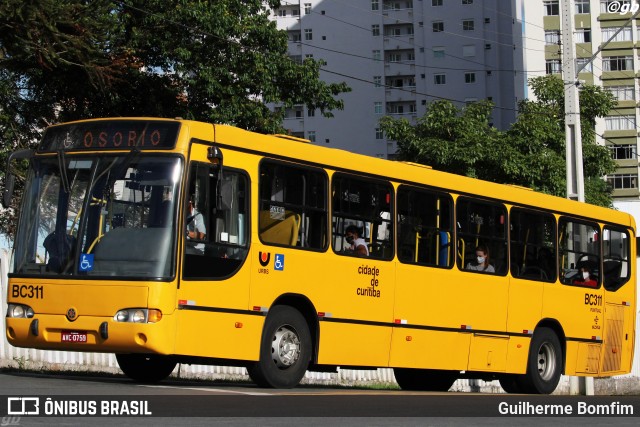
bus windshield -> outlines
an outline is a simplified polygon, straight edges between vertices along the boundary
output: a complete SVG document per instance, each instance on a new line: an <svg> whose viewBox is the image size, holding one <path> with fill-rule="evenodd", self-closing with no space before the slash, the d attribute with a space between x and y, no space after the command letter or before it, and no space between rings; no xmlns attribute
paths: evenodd
<svg viewBox="0 0 640 427"><path fill-rule="evenodd" d="M181 159L175 156L148 154L134 151L119 155L90 155L72 156L63 154L34 160L25 188L23 209L18 226L15 253L15 273L66 276L85 276L134 277L154 279L171 278L175 273L174 260L178 193L182 164Z"/></svg>

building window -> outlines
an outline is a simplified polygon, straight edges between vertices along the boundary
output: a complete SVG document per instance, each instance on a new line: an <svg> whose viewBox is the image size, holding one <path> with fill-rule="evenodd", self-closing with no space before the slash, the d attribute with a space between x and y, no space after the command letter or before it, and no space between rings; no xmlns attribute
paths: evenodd
<svg viewBox="0 0 640 427"><path fill-rule="evenodd" d="M589 14L590 12L590 0L575 0L575 13L578 14Z"/></svg>
<svg viewBox="0 0 640 427"><path fill-rule="evenodd" d="M616 71L633 70L633 56L613 56L603 58L603 71Z"/></svg>
<svg viewBox="0 0 640 427"><path fill-rule="evenodd" d="M432 24L433 33L434 32L443 32L444 30L444 23L441 21L434 21Z"/></svg>
<svg viewBox="0 0 640 427"><path fill-rule="evenodd" d="M300 16L300 12L299 9L293 9L292 12L292 16L296 17L299 16Z"/></svg>
<svg viewBox="0 0 640 427"><path fill-rule="evenodd" d="M545 31L545 44L550 45L556 45L560 44L560 32L557 30L552 30L548 31Z"/></svg>
<svg viewBox="0 0 640 427"><path fill-rule="evenodd" d="M602 28L602 36L603 42L610 41L615 42L628 41L632 41L632 29L629 27L622 27L622 29L619 27L611 27L609 28ZM622 30L617 34L616 33L615 38L611 39L611 38L618 30Z"/></svg>
<svg viewBox="0 0 640 427"><path fill-rule="evenodd" d="M434 74L434 84L437 85L442 85L446 84L446 74Z"/></svg>
<svg viewBox="0 0 640 427"><path fill-rule="evenodd" d="M605 129L609 131L624 130L636 130L636 120L635 115L620 115L618 116L609 116L605 118Z"/></svg>
<svg viewBox="0 0 640 427"><path fill-rule="evenodd" d="M543 2L544 10L544 15L547 16L559 16L559 0L546 0Z"/></svg>
<svg viewBox="0 0 640 427"><path fill-rule="evenodd" d="M467 72L469 73L465 73L465 83L475 83L476 81L476 76L475 72Z"/></svg>
<svg viewBox="0 0 640 427"><path fill-rule="evenodd" d="M384 139L384 134L381 128L376 128L375 131L375 138L376 140L380 140Z"/></svg>
<svg viewBox="0 0 640 427"><path fill-rule="evenodd" d="M294 42L300 42L301 40L301 35L300 31L290 31L289 33L288 31L289 41Z"/></svg>
<svg viewBox="0 0 640 427"><path fill-rule="evenodd" d="M443 0L432 0L432 6L443 6Z"/></svg>
<svg viewBox="0 0 640 427"><path fill-rule="evenodd" d="M382 115L383 113L383 103L381 102L374 102L374 113L377 115Z"/></svg>
<svg viewBox="0 0 640 427"><path fill-rule="evenodd" d="M372 10L379 10L379 0L372 0L371 3Z"/></svg>
<svg viewBox="0 0 640 427"><path fill-rule="evenodd" d="M307 135L307 139L311 142L316 142L316 132L314 131L308 131Z"/></svg>
<svg viewBox="0 0 640 427"><path fill-rule="evenodd" d="M443 47L434 47L433 50L433 57L436 58L444 58L445 56L445 48Z"/></svg>
<svg viewBox="0 0 640 427"><path fill-rule="evenodd" d="M463 31L474 31L474 20L470 19L472 20L463 20L462 23Z"/></svg>
<svg viewBox="0 0 640 427"><path fill-rule="evenodd" d="M590 43L591 41L591 29L577 29L574 35L574 39L575 43Z"/></svg>
<svg viewBox="0 0 640 427"><path fill-rule="evenodd" d="M388 62L400 62L401 60L401 54L399 53L393 53L393 52L388 54Z"/></svg>
<svg viewBox="0 0 640 427"><path fill-rule="evenodd" d="M376 88L377 87L381 87L382 85L382 77L380 76L374 76L373 79Z"/></svg>
<svg viewBox="0 0 640 427"><path fill-rule="evenodd" d="M634 86L609 86L604 88L612 93L618 101L622 101L635 100L634 91Z"/></svg>
<svg viewBox="0 0 640 427"><path fill-rule="evenodd" d="M613 145L607 146L611 151L612 158L615 160L637 159L637 144L621 144L619 145Z"/></svg>
<svg viewBox="0 0 640 427"><path fill-rule="evenodd" d="M638 188L637 183L638 174L616 174L607 176L607 181L613 189L633 189Z"/></svg>
<svg viewBox="0 0 640 427"><path fill-rule="evenodd" d="M313 109L309 108L308 111L308 117L315 117L315 109Z"/></svg>
<svg viewBox="0 0 640 427"><path fill-rule="evenodd" d="M372 53L372 58L375 60L380 61L381 59L381 51L379 50L373 50Z"/></svg>
<svg viewBox="0 0 640 427"><path fill-rule="evenodd" d="M380 36L380 26L376 24L377 25L372 25L372 35L375 36Z"/></svg>
<svg viewBox="0 0 640 427"><path fill-rule="evenodd" d="M577 59L576 60L576 71L581 70L578 72L593 72L592 65L592 61L588 58L579 58Z"/></svg>
<svg viewBox="0 0 640 427"><path fill-rule="evenodd" d="M307 15L311 13L311 3L305 3L304 6L304 10Z"/></svg>
<svg viewBox="0 0 640 427"><path fill-rule="evenodd" d="M473 4L473 0L462 0L462 4L464 5L468 5Z"/></svg>
<svg viewBox="0 0 640 427"><path fill-rule="evenodd" d="M561 64L560 60L546 60L546 74L557 74L561 73Z"/></svg>
<svg viewBox="0 0 640 427"><path fill-rule="evenodd" d="M305 29L304 32L305 36L305 40L309 41L312 40L312 29Z"/></svg>

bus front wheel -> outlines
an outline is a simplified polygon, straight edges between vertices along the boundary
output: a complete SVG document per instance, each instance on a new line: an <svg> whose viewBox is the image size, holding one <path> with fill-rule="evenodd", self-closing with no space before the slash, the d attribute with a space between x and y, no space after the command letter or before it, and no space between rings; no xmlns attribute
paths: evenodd
<svg viewBox="0 0 640 427"><path fill-rule="evenodd" d="M421 369L401 368L394 368L394 374L398 384L403 390L422 391L448 391L451 387L457 378L453 371L448 371Z"/></svg>
<svg viewBox="0 0 640 427"><path fill-rule="evenodd" d="M174 369L177 363L174 359L168 356L155 355L129 354L116 354L116 359L122 371L130 378L138 382L151 383L159 382L169 376Z"/></svg>
<svg viewBox="0 0 640 427"><path fill-rule="evenodd" d="M552 329L545 327L541 327L536 330L531 341L526 374L520 377L518 383L523 392L533 394L549 394L553 392L557 386L561 376L563 363L563 358L562 347L556 334Z"/></svg>
<svg viewBox="0 0 640 427"><path fill-rule="evenodd" d="M247 367L250 378L260 387L279 388L292 388L299 384L305 374L311 359L311 336L305 319L299 311L289 306L275 306L269 313L265 322L261 343L259 361L254 363Z"/></svg>

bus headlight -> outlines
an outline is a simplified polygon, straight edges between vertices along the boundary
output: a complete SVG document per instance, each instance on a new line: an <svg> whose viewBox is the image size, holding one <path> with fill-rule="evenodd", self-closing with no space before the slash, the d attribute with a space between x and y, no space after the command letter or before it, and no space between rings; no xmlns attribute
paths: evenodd
<svg viewBox="0 0 640 427"><path fill-rule="evenodd" d="M162 314L160 310L154 309L132 308L127 309L123 309L118 311L114 317L114 320L118 322L141 323L156 323L162 318Z"/></svg>
<svg viewBox="0 0 640 427"><path fill-rule="evenodd" d="M34 318L34 312L32 308L26 305L18 304L8 304L8 308L7 312L6 317L11 318Z"/></svg>

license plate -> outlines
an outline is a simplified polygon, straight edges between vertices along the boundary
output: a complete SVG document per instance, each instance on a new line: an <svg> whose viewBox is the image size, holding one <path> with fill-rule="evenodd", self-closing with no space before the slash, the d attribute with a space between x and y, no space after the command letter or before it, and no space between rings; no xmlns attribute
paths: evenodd
<svg viewBox="0 0 640 427"><path fill-rule="evenodd" d="M61 334L61 342L80 343L86 343L87 341L87 333L85 332L67 331L63 331Z"/></svg>

